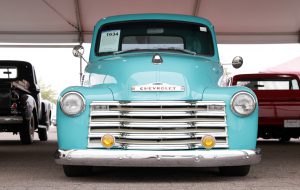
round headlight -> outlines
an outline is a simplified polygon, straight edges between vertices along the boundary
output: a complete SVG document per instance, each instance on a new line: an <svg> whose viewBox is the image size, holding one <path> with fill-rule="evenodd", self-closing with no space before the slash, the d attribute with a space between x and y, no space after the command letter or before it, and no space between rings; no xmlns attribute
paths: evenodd
<svg viewBox="0 0 300 190"><path fill-rule="evenodd" d="M62 98L60 102L60 106L63 112L67 115L72 116L76 115L80 113L84 110L85 106L85 102L84 99L81 94L80 94L76 92L67 92Z"/></svg>
<svg viewBox="0 0 300 190"><path fill-rule="evenodd" d="M249 115L255 110L256 104L255 98L249 93L247 92L237 92L233 97L231 103L231 107L233 111L239 115L245 116Z"/></svg>

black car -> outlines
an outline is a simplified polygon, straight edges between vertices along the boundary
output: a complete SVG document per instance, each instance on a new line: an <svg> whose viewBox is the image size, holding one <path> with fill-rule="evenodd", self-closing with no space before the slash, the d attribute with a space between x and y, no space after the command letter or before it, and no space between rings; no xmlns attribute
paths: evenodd
<svg viewBox="0 0 300 190"><path fill-rule="evenodd" d="M19 133L22 144L32 144L34 139L34 132L37 131L40 141L47 141L48 137L48 129L51 123L51 105L45 101L41 101L41 95L39 87L37 83L34 67L30 63L23 61L0 61L0 132L12 132L15 134Z"/></svg>

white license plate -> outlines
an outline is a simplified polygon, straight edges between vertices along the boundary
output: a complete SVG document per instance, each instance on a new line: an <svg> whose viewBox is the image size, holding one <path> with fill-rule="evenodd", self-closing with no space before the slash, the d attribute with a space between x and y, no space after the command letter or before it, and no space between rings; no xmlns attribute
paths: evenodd
<svg viewBox="0 0 300 190"><path fill-rule="evenodd" d="M300 120L284 120L284 127L287 128L300 128Z"/></svg>

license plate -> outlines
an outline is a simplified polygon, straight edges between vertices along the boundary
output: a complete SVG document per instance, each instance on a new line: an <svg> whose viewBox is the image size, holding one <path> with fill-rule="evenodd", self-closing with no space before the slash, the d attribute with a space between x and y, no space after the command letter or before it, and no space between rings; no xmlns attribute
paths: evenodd
<svg viewBox="0 0 300 190"><path fill-rule="evenodd" d="M284 127L287 128L300 128L300 120L284 120Z"/></svg>

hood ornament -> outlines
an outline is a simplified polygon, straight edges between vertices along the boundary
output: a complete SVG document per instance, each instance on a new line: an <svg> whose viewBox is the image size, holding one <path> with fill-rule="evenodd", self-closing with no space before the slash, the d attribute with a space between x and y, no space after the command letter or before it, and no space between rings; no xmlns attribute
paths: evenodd
<svg viewBox="0 0 300 190"><path fill-rule="evenodd" d="M163 60L161 56L157 53L153 55L152 59L152 63L156 65L158 65L163 63Z"/></svg>

